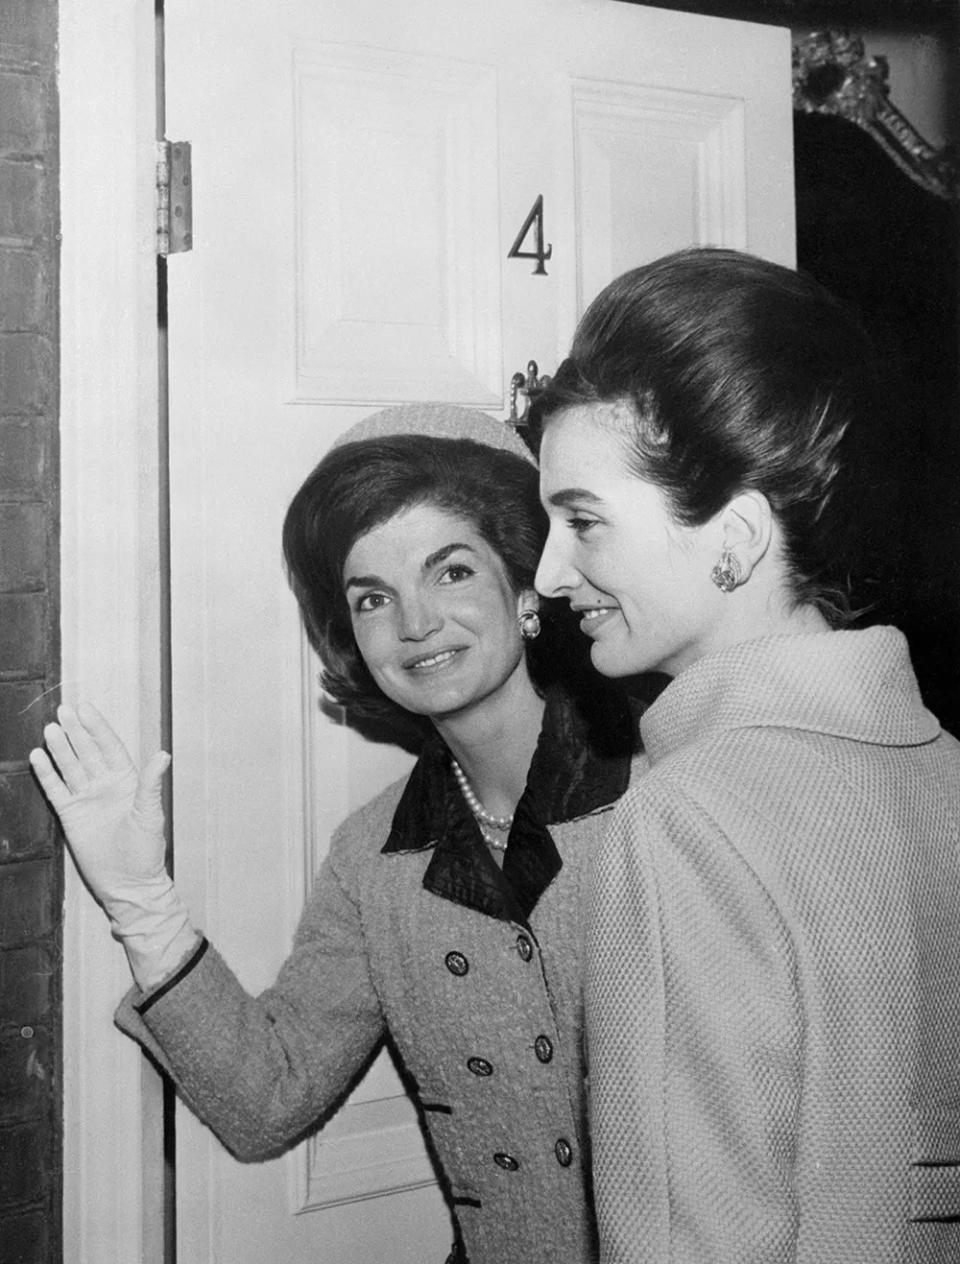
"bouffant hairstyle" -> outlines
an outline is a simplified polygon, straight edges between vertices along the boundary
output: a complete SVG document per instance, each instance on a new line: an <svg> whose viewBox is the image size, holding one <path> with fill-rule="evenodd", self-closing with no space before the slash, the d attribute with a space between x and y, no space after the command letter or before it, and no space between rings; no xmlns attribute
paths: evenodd
<svg viewBox="0 0 960 1264"><path fill-rule="evenodd" d="M362 536L405 509L426 504L466 519L501 559L515 593L531 588L548 524L538 498L538 471L530 459L469 439L440 438L419 434L398 434L343 443L325 455L292 499L283 526L283 549L291 585L300 607L306 632L323 665L322 687L354 720L392 723L408 714L386 697L375 683L357 647L343 584L343 567L353 544ZM528 660L534 680L543 683L549 672L552 639L549 618L544 618L544 635L528 644Z"/></svg>
<svg viewBox="0 0 960 1264"><path fill-rule="evenodd" d="M855 565L855 480L865 472L854 456L878 402L876 356L859 322L821 286L803 274L749 255L720 248L696 248L669 255L617 277L592 303L577 328L571 352L532 407L534 426L542 428L553 414L575 405L626 401L634 419L628 446L628 464L634 474L664 489L678 524L702 526L739 492L755 489L766 496L781 528L790 592L796 604L813 604L835 627L850 620L850 571Z"/></svg>

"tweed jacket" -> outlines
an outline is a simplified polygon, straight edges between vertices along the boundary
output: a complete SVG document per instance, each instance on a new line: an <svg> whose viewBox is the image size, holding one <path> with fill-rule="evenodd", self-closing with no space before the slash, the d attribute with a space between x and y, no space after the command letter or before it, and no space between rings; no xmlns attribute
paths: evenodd
<svg viewBox="0 0 960 1264"><path fill-rule="evenodd" d="M439 738L429 743L406 783L398 782L350 817L336 833L296 932L294 947L273 986L257 998L248 996L213 947L202 946L172 980L145 997L134 989L118 1011L118 1025L141 1041L168 1068L188 1104L238 1157L255 1160L276 1154L333 1110L384 1037L399 1056L421 1116L457 1228L458 1250L474 1264L587 1264L597 1258L587 1147L582 1012L583 917L594 849L630 776L634 728L627 706L610 724L620 731L619 753L607 756L590 751L572 707L552 692L525 793L518 804L502 871L482 842L449 769L449 755Z"/></svg>
<svg viewBox="0 0 960 1264"><path fill-rule="evenodd" d="M618 1264L958 1264L960 1242L960 748L921 703L904 639L892 627L758 640L703 659L676 677L640 721L651 769L624 797L599 854L585 984L593 1102L595 1177L603 1262Z"/></svg>

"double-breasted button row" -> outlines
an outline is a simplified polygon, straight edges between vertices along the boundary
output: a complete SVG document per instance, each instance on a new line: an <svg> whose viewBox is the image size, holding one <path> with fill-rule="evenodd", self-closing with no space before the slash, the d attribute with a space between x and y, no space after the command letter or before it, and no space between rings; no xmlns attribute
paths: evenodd
<svg viewBox="0 0 960 1264"><path fill-rule="evenodd" d="M562 1136L555 1142L554 1151L558 1163L565 1168L571 1165L573 1158L573 1149L569 1141ZM505 1171L517 1171L521 1165L514 1156L504 1152L495 1152L492 1160Z"/></svg>
<svg viewBox="0 0 960 1264"><path fill-rule="evenodd" d="M548 1036L540 1034L534 1042L534 1050L537 1058L541 1063L546 1064L552 1060L554 1052L553 1044ZM478 1056L471 1056L465 1064L470 1072L479 1077L488 1077L492 1075L494 1070L493 1065L487 1060Z"/></svg>
<svg viewBox="0 0 960 1264"><path fill-rule="evenodd" d="M469 972L469 962L465 955L457 950L446 953L445 964L450 972L460 978ZM528 962L532 959L534 951L533 945L529 937L524 934L519 934L516 941L516 950L523 961Z"/></svg>

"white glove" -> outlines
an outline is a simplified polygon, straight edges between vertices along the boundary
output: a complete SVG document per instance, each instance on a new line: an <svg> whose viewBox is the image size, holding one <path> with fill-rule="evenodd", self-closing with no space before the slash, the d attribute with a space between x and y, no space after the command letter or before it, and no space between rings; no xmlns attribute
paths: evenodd
<svg viewBox="0 0 960 1264"><path fill-rule="evenodd" d="M90 704L81 704L76 711L66 703L58 708L59 724L47 724L43 734L56 766L43 748L30 751L30 761L41 786L60 818L70 849L82 877L111 920L114 933L123 944L136 982L145 992L171 974L197 943L199 938L165 868L164 818L161 803L161 783L171 759L164 751L153 756L140 776L125 747L104 718Z"/></svg>

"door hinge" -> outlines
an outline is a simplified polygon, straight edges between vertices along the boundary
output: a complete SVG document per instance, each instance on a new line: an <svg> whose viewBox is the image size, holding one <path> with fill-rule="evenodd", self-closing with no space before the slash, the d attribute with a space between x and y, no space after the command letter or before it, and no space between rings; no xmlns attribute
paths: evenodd
<svg viewBox="0 0 960 1264"><path fill-rule="evenodd" d="M162 256L192 250L192 195L191 146L189 142L160 140L156 144L157 254Z"/></svg>

